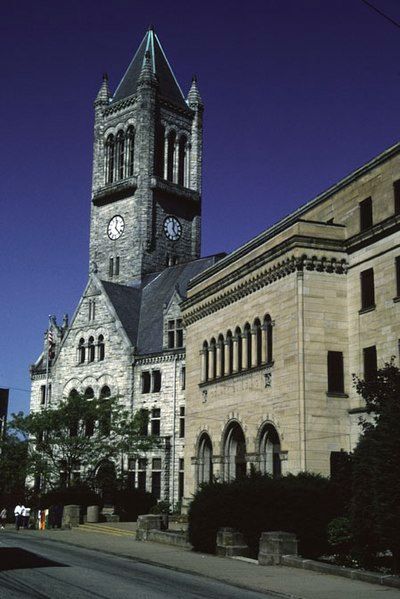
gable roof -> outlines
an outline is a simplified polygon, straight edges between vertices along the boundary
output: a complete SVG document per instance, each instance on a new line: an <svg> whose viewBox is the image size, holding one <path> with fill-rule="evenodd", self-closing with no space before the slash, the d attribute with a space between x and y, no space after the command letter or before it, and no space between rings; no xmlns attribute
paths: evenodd
<svg viewBox="0 0 400 599"><path fill-rule="evenodd" d="M141 295L142 291L140 286L132 287L106 281L101 281L103 288L112 304L119 319L132 345L136 345L137 336L140 312Z"/></svg>
<svg viewBox="0 0 400 599"><path fill-rule="evenodd" d="M156 76L159 84L159 94L167 100L180 107L188 108L183 94L170 66L157 35L151 27L143 39L130 64L116 90L112 99L113 103L117 102L136 93L138 81L145 59L145 55L147 51L150 53L151 63L153 72Z"/></svg>

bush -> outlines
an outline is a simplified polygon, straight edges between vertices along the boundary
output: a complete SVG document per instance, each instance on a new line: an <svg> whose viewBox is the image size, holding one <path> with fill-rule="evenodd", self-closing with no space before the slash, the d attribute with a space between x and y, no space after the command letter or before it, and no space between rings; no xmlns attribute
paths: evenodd
<svg viewBox="0 0 400 599"><path fill-rule="evenodd" d="M85 484L81 484L66 488L60 488L52 490L42 495L38 500L37 508L45 509L55 505L79 505L85 508L91 505L97 505L102 506L102 501L101 497Z"/></svg>
<svg viewBox="0 0 400 599"><path fill-rule="evenodd" d="M115 492L114 497L115 513L119 515L121 521L136 521L138 516L138 515L150 513L151 508L158 502L152 494L136 488L121 490Z"/></svg>
<svg viewBox="0 0 400 599"><path fill-rule="evenodd" d="M277 479L257 474L228 483L213 483L203 486L197 493L190 507L189 516L189 536L195 550L211 553L215 553L216 535L218 529L225 526L232 527L242 532L249 547L252 557L257 557L259 548L259 540L262 532L278 530L295 533L299 541L299 553L304 557L315 558L324 553L328 547L326 531L327 525L336 515L335 500L330 491L330 481L322 476L304 473L295 476L291 475Z"/></svg>

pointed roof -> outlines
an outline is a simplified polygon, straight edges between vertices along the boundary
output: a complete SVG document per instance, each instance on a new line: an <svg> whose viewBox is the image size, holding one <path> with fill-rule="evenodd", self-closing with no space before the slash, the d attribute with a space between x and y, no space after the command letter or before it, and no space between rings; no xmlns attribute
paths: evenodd
<svg viewBox="0 0 400 599"><path fill-rule="evenodd" d="M138 82L142 69L146 62L146 52L150 52L152 70L158 81L160 95L167 100L180 107L188 108L182 92L170 66L159 40L152 26L147 32L114 94L112 102L116 102L121 100L136 93Z"/></svg>

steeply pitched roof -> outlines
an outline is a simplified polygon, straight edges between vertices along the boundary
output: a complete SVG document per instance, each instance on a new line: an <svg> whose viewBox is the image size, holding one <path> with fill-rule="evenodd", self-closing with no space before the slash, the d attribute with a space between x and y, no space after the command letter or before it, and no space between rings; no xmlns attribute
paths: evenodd
<svg viewBox="0 0 400 599"><path fill-rule="evenodd" d="M157 77L159 85L159 94L167 100L178 106L188 108L182 92L170 66L157 36L153 29L149 29L141 43L135 55L114 94L112 102L116 102L133 94L136 93L138 80L144 63L146 52L149 50L153 72Z"/></svg>
<svg viewBox="0 0 400 599"><path fill-rule="evenodd" d="M138 353L143 355L162 352L163 348L163 324L164 308L170 301L176 290L181 298L186 297L186 292L189 280L207 268L213 265L220 256L212 256L167 268L159 273L148 275L136 286L132 287L104 281L101 283L117 314L119 319L133 346L136 346Z"/></svg>

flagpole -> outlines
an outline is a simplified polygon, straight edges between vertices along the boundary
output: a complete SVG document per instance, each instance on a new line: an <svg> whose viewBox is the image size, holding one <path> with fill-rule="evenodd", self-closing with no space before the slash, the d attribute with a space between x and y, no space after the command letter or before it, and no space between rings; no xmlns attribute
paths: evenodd
<svg viewBox="0 0 400 599"><path fill-rule="evenodd" d="M46 339L46 353L47 357L46 362L46 376L45 397L45 407L48 407L48 397L49 375L49 360L50 348L49 337L51 322L51 317L49 314L49 328L47 332Z"/></svg>

